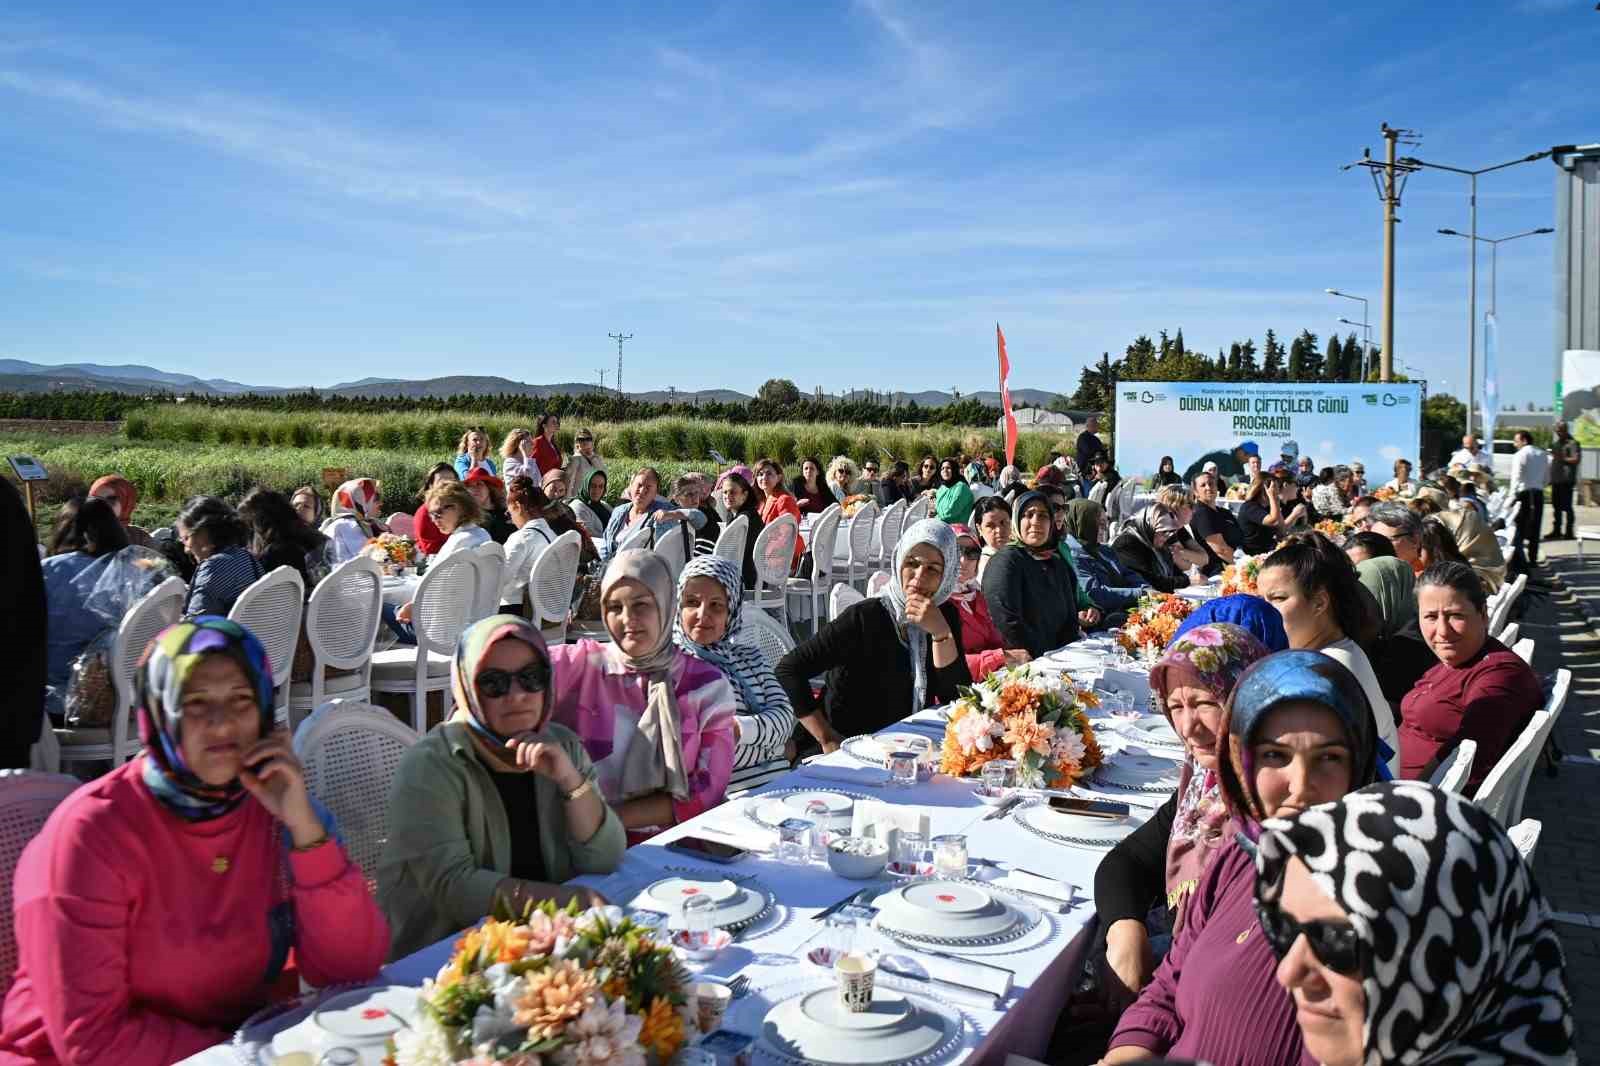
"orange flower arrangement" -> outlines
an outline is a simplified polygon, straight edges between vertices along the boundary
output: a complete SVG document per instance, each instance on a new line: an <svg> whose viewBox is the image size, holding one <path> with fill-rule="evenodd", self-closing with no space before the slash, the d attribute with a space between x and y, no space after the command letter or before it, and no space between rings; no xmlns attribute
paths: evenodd
<svg viewBox="0 0 1600 1066"><path fill-rule="evenodd" d="M1258 595L1258 579L1261 567L1262 556L1247 557L1241 564L1229 564L1223 569L1219 590L1221 595L1245 594Z"/></svg>
<svg viewBox="0 0 1600 1066"><path fill-rule="evenodd" d="M1086 712L1099 704L1093 692L1075 687L1062 675L1025 665L997 671L980 683L966 688L953 705L940 749L940 772L957 776L973 775L994 758L1009 758L1017 761L1017 783L1024 787L1070 787L1104 761Z"/></svg>
<svg viewBox="0 0 1600 1066"><path fill-rule="evenodd" d="M1139 603L1129 612L1127 621L1117 633L1117 642L1132 655L1158 653L1171 641L1181 623L1194 609L1194 603L1182 597L1163 593L1150 593L1140 599Z"/></svg>

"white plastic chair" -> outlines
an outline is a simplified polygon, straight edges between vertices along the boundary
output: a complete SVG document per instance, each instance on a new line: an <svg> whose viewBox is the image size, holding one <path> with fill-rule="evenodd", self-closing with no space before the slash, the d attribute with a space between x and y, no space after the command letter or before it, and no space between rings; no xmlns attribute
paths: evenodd
<svg viewBox="0 0 1600 1066"><path fill-rule="evenodd" d="M385 524L390 532L398 536L414 537L414 515L404 512L396 512L387 517Z"/></svg>
<svg viewBox="0 0 1600 1066"><path fill-rule="evenodd" d="M457 641L470 622L477 596L478 568L470 552L457 552L430 567L422 578L413 601L412 625L418 642L415 647L401 645L372 655L371 691L409 695L413 728L420 734L427 731L427 696L433 692L442 692L444 717L448 720L452 707L450 668Z"/></svg>
<svg viewBox="0 0 1600 1066"><path fill-rule="evenodd" d="M866 596L870 598L878 595L891 579L890 572L883 570L876 570L868 579L866 585Z"/></svg>
<svg viewBox="0 0 1600 1066"><path fill-rule="evenodd" d="M881 568L892 564L893 554L907 521L907 503L904 499L896 501L883 510L875 535L874 554L874 565Z"/></svg>
<svg viewBox="0 0 1600 1066"><path fill-rule="evenodd" d="M875 564L872 549L872 537L878 513L877 505L871 501L861 507L853 517L849 531L849 552L846 567L841 579L851 584L863 587Z"/></svg>
<svg viewBox="0 0 1600 1066"><path fill-rule="evenodd" d="M1512 645L1512 650L1531 667L1533 663L1533 659L1535 652L1535 641L1531 638L1525 638Z"/></svg>
<svg viewBox="0 0 1600 1066"><path fill-rule="evenodd" d="M469 622L480 620L498 612L501 590L503 586L506 560L503 546L491 540L471 549L471 558L475 571L476 584L472 612Z"/></svg>
<svg viewBox="0 0 1600 1066"><path fill-rule="evenodd" d="M1462 739L1449 757L1441 762L1429 780L1430 784L1444 791L1459 793L1469 778L1476 751L1476 742L1469 739Z"/></svg>
<svg viewBox="0 0 1600 1066"><path fill-rule="evenodd" d="M115 704L109 727L61 728L54 731L61 746L60 761L64 767L70 763L109 760L115 769L140 749L136 723L131 720L137 666L147 646L165 628L179 620L187 593L187 586L181 578L171 577L140 599L123 619L112 642L109 661Z"/></svg>
<svg viewBox="0 0 1600 1066"><path fill-rule="evenodd" d="M830 619L836 619L844 610L857 603L863 602L866 598L862 593L851 586L846 584L834 585L830 595Z"/></svg>
<svg viewBox="0 0 1600 1066"><path fill-rule="evenodd" d="M835 561L835 546L842 515L841 507L837 503L822 511L812 525L810 537L811 559L811 571L809 576L788 578L785 586L789 599L805 608L802 618L809 614L813 634L818 631L828 593L833 584Z"/></svg>
<svg viewBox="0 0 1600 1066"><path fill-rule="evenodd" d="M686 564L693 550L693 544L690 525L683 521L675 521L664 527L658 527L654 549L666 564L675 586L679 575Z"/></svg>
<svg viewBox="0 0 1600 1066"><path fill-rule="evenodd" d="M263 645L272 669L275 717L280 725L287 725L290 681L305 605L304 579L299 572L288 566L280 566L242 591L227 616L253 633Z"/></svg>
<svg viewBox="0 0 1600 1066"><path fill-rule="evenodd" d="M724 524L714 547L713 554L732 562L742 570L746 543L748 538L749 522L747 516L741 514L731 521Z"/></svg>
<svg viewBox="0 0 1600 1066"><path fill-rule="evenodd" d="M336 700L319 707L295 730L292 747L304 766L307 789L332 812L349 858L363 870L369 891L375 893L378 863L387 840L391 785L398 766L407 749L416 743L419 735L385 710L365 703Z"/></svg>
<svg viewBox="0 0 1600 1066"><path fill-rule="evenodd" d="M919 495L916 499L907 504L903 526L908 526L913 523L927 517L932 513L933 501L928 497Z"/></svg>
<svg viewBox="0 0 1600 1066"><path fill-rule="evenodd" d="M1545 710L1537 711L1516 740L1481 783L1475 801L1496 817L1503 826L1510 826L1520 820L1525 795L1532 771L1564 707L1570 688L1572 676L1570 670L1562 669L1557 672L1555 684Z"/></svg>
<svg viewBox="0 0 1600 1066"><path fill-rule="evenodd" d="M1515 580L1508 585L1503 587L1502 594L1491 612L1489 619L1489 635L1497 637L1508 622L1511 610L1527 585L1527 574L1519 574Z"/></svg>
<svg viewBox="0 0 1600 1066"><path fill-rule="evenodd" d="M289 725L292 731L314 709L334 697L357 701L370 700L371 661L382 614L382 576L378 562L360 555L338 566L317 584L305 607L305 633L314 658L309 682L291 683L288 703Z"/></svg>
<svg viewBox="0 0 1600 1066"><path fill-rule="evenodd" d="M531 619L550 643L564 643L566 639L582 546L581 534L573 530L559 536L539 557L532 569L527 586L527 597Z"/></svg>
<svg viewBox="0 0 1600 1066"><path fill-rule="evenodd" d="M654 531L654 524L652 519L647 517L631 529L619 535L616 546L616 551L638 548L648 548Z"/></svg>
<svg viewBox="0 0 1600 1066"><path fill-rule="evenodd" d="M1532 864L1542 830L1542 822L1535 819L1524 819L1506 831L1525 862Z"/></svg>
<svg viewBox="0 0 1600 1066"><path fill-rule="evenodd" d="M18 956L13 923L13 883L15 868L24 848L38 833L54 809L82 783L75 778L61 774L42 773L29 770L0 769L0 998L8 992L18 963Z"/></svg>
<svg viewBox="0 0 1600 1066"><path fill-rule="evenodd" d="M763 528L757 539L754 554L757 581L755 587L745 592L745 602L761 611L776 611L786 616L787 583L797 535L797 524L791 515L782 515Z"/></svg>
<svg viewBox="0 0 1600 1066"><path fill-rule="evenodd" d="M755 612L745 617L737 642L760 650L770 666L775 669L780 659L795 647L795 643L784 624L763 612Z"/></svg>
<svg viewBox="0 0 1600 1066"><path fill-rule="evenodd" d="M603 536L605 528L595 511L583 501L575 498L570 498L565 501L571 509L574 515L593 538Z"/></svg>
<svg viewBox="0 0 1600 1066"><path fill-rule="evenodd" d="M1495 636L1501 643L1508 647L1514 648L1518 642L1520 634L1520 623L1509 623Z"/></svg>

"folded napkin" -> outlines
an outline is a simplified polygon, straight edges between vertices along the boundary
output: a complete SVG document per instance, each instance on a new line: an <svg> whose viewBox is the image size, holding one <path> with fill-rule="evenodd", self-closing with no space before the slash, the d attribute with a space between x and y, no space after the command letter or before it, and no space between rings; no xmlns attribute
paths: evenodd
<svg viewBox="0 0 1600 1066"><path fill-rule="evenodd" d="M1001 1000L1010 992L1014 975L1010 970L972 960L908 950L897 946L879 957L880 967L888 971L917 979L925 977L940 985L979 993L982 999ZM999 1008L996 1002L990 1009Z"/></svg>
<svg viewBox="0 0 1600 1066"><path fill-rule="evenodd" d="M1062 903L1071 903L1076 896L1076 886L1054 879L1017 870L1012 870L992 883L1004 888L1008 888L1035 896L1056 900Z"/></svg>
<svg viewBox="0 0 1600 1066"><path fill-rule="evenodd" d="M846 785L867 788L879 788L887 784L891 778L889 772L881 767L863 766L850 767L821 764L805 764L797 772L804 777L818 779Z"/></svg>
<svg viewBox="0 0 1600 1066"><path fill-rule="evenodd" d="M927 839L930 831L930 818L921 808L886 803L875 800L859 800L853 806L851 836L872 836L881 841L892 842L892 837L900 831L915 832Z"/></svg>

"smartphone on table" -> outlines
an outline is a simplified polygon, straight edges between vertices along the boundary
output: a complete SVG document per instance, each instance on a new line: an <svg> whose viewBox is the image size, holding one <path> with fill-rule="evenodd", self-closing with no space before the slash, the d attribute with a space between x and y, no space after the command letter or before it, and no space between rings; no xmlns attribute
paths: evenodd
<svg viewBox="0 0 1600 1066"><path fill-rule="evenodd" d="M695 836L686 836L668 843L667 848L686 855L718 863L734 863L746 857L750 852L731 844Z"/></svg>
<svg viewBox="0 0 1600 1066"><path fill-rule="evenodd" d="M1131 813L1130 805L1116 801L1059 796L1051 796L1048 801L1051 808L1062 813L1091 817L1110 819L1130 817Z"/></svg>

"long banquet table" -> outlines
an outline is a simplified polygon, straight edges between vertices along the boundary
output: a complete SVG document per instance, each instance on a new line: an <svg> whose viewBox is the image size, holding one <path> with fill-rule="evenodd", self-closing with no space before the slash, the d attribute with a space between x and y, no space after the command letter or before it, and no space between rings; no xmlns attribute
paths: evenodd
<svg viewBox="0 0 1600 1066"><path fill-rule="evenodd" d="M930 993L962 1011L967 1029L962 1053L948 1061L1001 1064L1007 1054L1041 1055L1082 971L1094 926L1093 886L1095 870L1105 851L1049 842L1018 823L1014 813L983 822L991 809L976 799L971 781L938 775L909 788L859 787L834 779L836 772L865 769L864 761L842 750L800 766L764 788L725 803L628 850L621 867L611 875L580 877L575 882L593 887L614 903L625 904L656 879L676 873L753 875L773 890L779 904L709 963L688 965L691 971L717 977L748 976L752 991L731 1006L724 1026L755 1034L770 1003L762 994L806 976L827 976L804 957L825 935L825 923L812 920L819 911L861 889L893 880L854 881L835 876L826 864L788 865L771 858L776 836L744 813L750 797L788 788L842 789L898 806L917 807L929 816L929 834L966 833L971 857L999 864L976 875L991 880L1016 867L1076 886L1072 902L1058 914L1045 909L1042 924L1010 948L944 949L1014 971L1013 990L1002 1000L939 985ZM1102 636L1072 645L1038 661L1041 667L1069 672L1077 681L1125 691L1142 705L1147 692L1139 666L1125 662L1117 669L1109 639ZM379 981L415 986L434 975L452 952L455 936L385 966ZM680 837L698 834L740 845L756 853L729 867L671 852L664 845ZM1093 722L1110 761L1127 745L1136 744L1109 715L1099 714ZM1106 798L1128 800L1136 820L1146 819L1166 796L1094 788ZM939 710L927 709L890 728L938 736L943 726ZM859 930L855 945L916 957L876 931ZM226 1044L184 1060L193 1066L216 1066L237 1061Z"/></svg>

